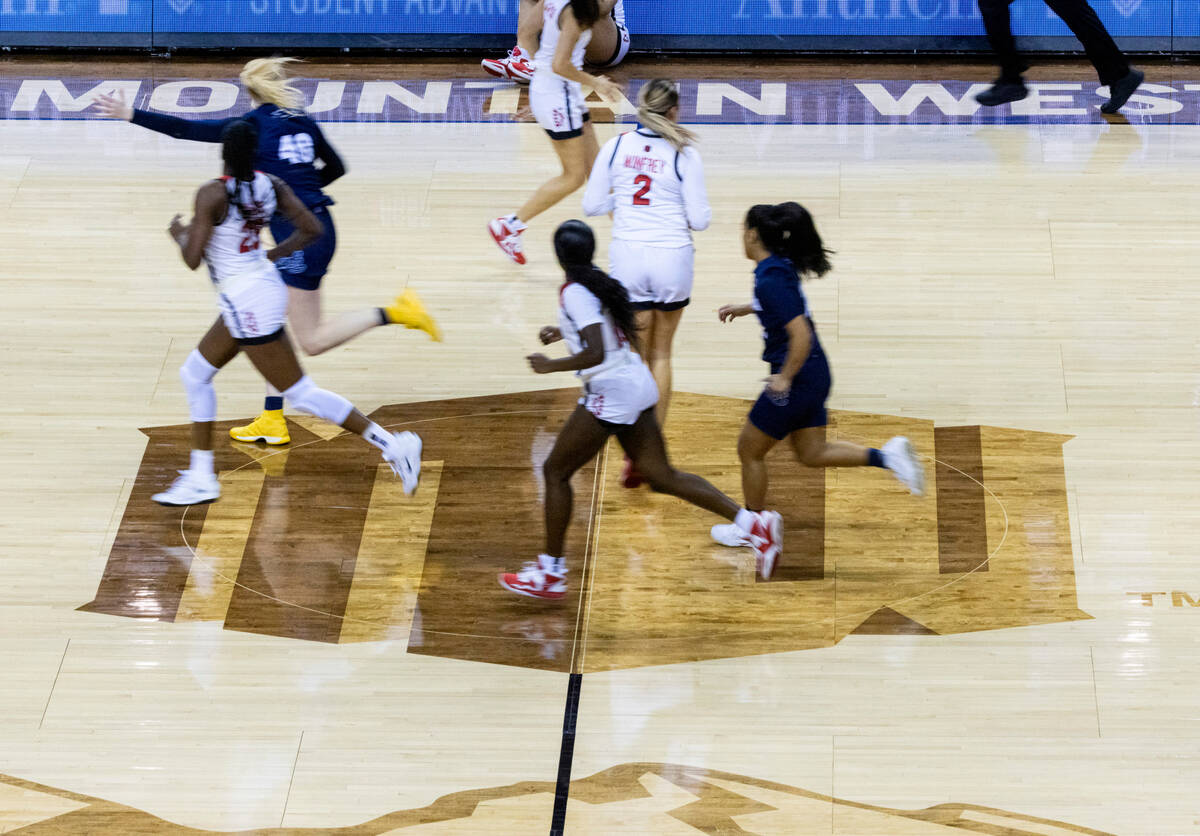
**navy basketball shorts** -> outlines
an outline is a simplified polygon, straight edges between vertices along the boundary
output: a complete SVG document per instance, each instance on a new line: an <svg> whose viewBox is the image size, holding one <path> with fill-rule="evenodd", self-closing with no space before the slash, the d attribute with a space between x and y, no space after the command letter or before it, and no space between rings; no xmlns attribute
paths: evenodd
<svg viewBox="0 0 1200 836"><path fill-rule="evenodd" d="M318 290L336 249L336 232L331 214L325 206L310 209L324 227L324 234L310 246L278 260L275 264L285 284L303 290ZM292 234L295 227L285 218L278 214L272 217L270 225L272 235L277 243L283 241Z"/></svg>
<svg viewBox="0 0 1200 836"><path fill-rule="evenodd" d="M805 374L810 370L806 369L794 380L792 389L786 395L778 397L764 390L753 406L748 417L750 422L763 433L778 440L782 440L792 433L802 429L827 426L826 402L831 388L831 379L826 365L823 370L817 369L815 374Z"/></svg>

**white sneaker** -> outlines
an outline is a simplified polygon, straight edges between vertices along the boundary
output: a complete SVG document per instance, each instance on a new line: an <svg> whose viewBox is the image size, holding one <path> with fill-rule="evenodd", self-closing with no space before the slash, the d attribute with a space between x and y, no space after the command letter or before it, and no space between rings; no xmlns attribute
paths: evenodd
<svg viewBox="0 0 1200 836"><path fill-rule="evenodd" d="M913 495L922 496L924 492L925 475L924 468L911 443L906 437L898 436L889 440L880 450L885 466L907 487Z"/></svg>
<svg viewBox="0 0 1200 836"><path fill-rule="evenodd" d="M777 511L763 511L755 514L755 519L750 533L752 546L755 552L757 569L762 580L769 580L773 573L781 556L783 540L782 517Z"/></svg>
<svg viewBox="0 0 1200 836"><path fill-rule="evenodd" d="M489 222L488 229L496 244L505 254L509 259L518 264L522 265L526 263L521 236L521 231L514 230L509 226L506 218L500 217Z"/></svg>
<svg viewBox="0 0 1200 836"><path fill-rule="evenodd" d="M417 434L407 431L392 434L389 446L382 454L384 459L401 479L403 492L410 496L418 486L421 463L422 441Z"/></svg>
<svg viewBox="0 0 1200 836"><path fill-rule="evenodd" d="M734 523L713 525L710 532L713 540L722 545L735 548L744 547L749 547L753 545L750 535Z"/></svg>
<svg viewBox="0 0 1200 836"><path fill-rule="evenodd" d="M521 595L548 600L562 599L568 589L565 577L566 569L562 562L543 554L534 562L527 562L519 573L502 573L497 577L500 585L510 591Z"/></svg>
<svg viewBox="0 0 1200 836"><path fill-rule="evenodd" d="M212 502L220 497L220 486L215 474L182 469L179 476L167 490L151 496L154 501L165 506L187 506Z"/></svg>

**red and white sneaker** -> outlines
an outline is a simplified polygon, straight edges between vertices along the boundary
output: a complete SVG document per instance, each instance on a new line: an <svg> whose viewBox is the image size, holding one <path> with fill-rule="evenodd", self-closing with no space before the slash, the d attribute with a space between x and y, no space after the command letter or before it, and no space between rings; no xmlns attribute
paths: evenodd
<svg viewBox="0 0 1200 836"><path fill-rule="evenodd" d="M562 598L568 589L565 578L566 570L563 561L543 554L539 556L537 561L526 563L519 573L501 573L498 577L500 585L509 591L522 595L547 600L557 600Z"/></svg>
<svg viewBox="0 0 1200 836"><path fill-rule="evenodd" d="M489 222L488 229L495 242L509 259L520 265L524 265L526 261L523 251L523 246L520 236L522 231L516 231L510 228L506 218L500 217Z"/></svg>
<svg viewBox="0 0 1200 836"><path fill-rule="evenodd" d="M644 484L644 478L636 468L631 459L627 456L624 461L622 472L620 478L620 482L622 486L628 489L634 489L639 487Z"/></svg>
<svg viewBox="0 0 1200 836"><path fill-rule="evenodd" d="M756 514L756 518L751 527L750 535L756 559L756 566L762 579L767 580L772 576L781 555L783 539L782 518L778 512L764 511Z"/></svg>
<svg viewBox="0 0 1200 836"><path fill-rule="evenodd" d="M498 78L504 78L522 83L528 83L532 78L534 71L532 57L519 46L515 46L504 59L485 59L481 62L481 66L485 73Z"/></svg>

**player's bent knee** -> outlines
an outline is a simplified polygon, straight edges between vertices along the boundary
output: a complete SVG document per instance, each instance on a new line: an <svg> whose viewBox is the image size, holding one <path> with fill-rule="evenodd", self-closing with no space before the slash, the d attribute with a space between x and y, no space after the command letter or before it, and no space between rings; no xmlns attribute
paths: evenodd
<svg viewBox="0 0 1200 836"><path fill-rule="evenodd" d="M283 396L297 408L340 426L346 421L353 409L353 405L344 397L317 387L306 374L291 387L283 392Z"/></svg>
<svg viewBox="0 0 1200 836"><path fill-rule="evenodd" d="M180 368L180 377L184 386L189 406L190 415L192 422L208 422L216 419L216 396L212 381L218 370L203 357L198 350L193 350L189 355Z"/></svg>

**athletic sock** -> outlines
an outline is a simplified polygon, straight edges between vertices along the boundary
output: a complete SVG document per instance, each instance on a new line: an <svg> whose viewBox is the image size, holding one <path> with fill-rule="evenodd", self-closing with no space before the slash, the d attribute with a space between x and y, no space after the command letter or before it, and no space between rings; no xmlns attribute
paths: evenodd
<svg viewBox="0 0 1200 836"><path fill-rule="evenodd" d="M566 575L566 569L565 558L561 557L555 557L545 554L540 554L539 561L545 568L547 560L549 561L549 568L544 569L549 573L561 577Z"/></svg>
<svg viewBox="0 0 1200 836"><path fill-rule="evenodd" d="M733 522L738 528L747 533L751 531L755 518L755 513L743 508L737 512Z"/></svg>
<svg viewBox="0 0 1200 836"><path fill-rule="evenodd" d="M518 233L526 229L527 225L519 219L515 213L505 218L505 223L514 233Z"/></svg>
<svg viewBox="0 0 1200 836"><path fill-rule="evenodd" d="M191 452L189 470L196 473L202 473L215 475L214 464L214 454L212 450L199 450L193 449Z"/></svg>
<svg viewBox="0 0 1200 836"><path fill-rule="evenodd" d="M375 446L382 451L386 451L388 445L391 443L392 435L374 422L369 422L368 426L362 435L363 439Z"/></svg>
<svg viewBox="0 0 1200 836"><path fill-rule="evenodd" d="M283 396L277 396L269 395L265 397L264 408L267 411L281 411L283 408Z"/></svg>
<svg viewBox="0 0 1200 836"><path fill-rule="evenodd" d="M886 469L887 468L880 450L875 448L868 448L868 466L882 468Z"/></svg>

